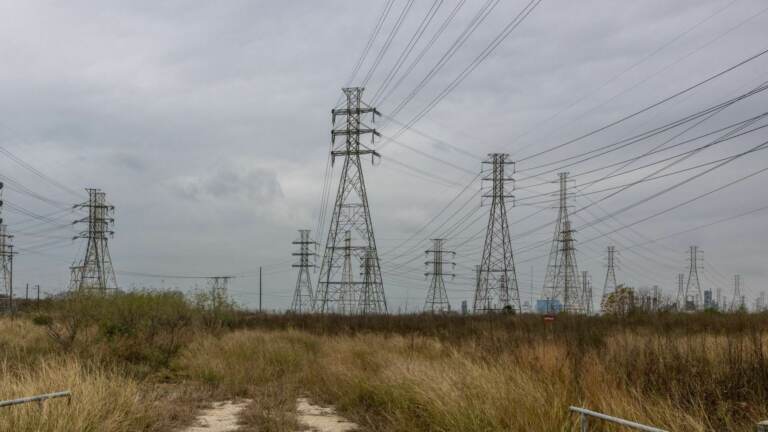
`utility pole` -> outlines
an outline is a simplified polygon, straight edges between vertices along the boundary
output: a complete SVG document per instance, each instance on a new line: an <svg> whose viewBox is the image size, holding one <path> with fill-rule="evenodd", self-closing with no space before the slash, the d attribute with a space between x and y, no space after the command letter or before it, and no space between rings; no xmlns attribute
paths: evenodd
<svg viewBox="0 0 768 432"><path fill-rule="evenodd" d="M692 311L701 309L701 301L702 293L698 274L698 270L701 266L700 263L702 258L701 253L697 246L690 246L689 251L689 272L687 282L685 287L684 302L684 310Z"/></svg>
<svg viewBox="0 0 768 432"><path fill-rule="evenodd" d="M363 87L343 88L347 107L332 110L332 164L338 156L343 158L343 166L324 250L315 297L315 311L321 313L356 313L356 303L361 298L370 303L365 306L367 313L387 314L387 306L366 189L360 157L370 155L373 161L380 156L378 152L361 143L361 136L370 135L372 140L380 135L377 130L366 125L362 117L370 113L373 122L380 112L362 101ZM361 267L357 274L368 274L361 283L352 281L353 265ZM346 120L337 127L336 117L341 117ZM340 136L344 138L344 142L337 144L335 139Z"/></svg>
<svg viewBox="0 0 768 432"><path fill-rule="evenodd" d="M299 251L292 254L298 257L298 263L291 266L299 269L299 271L291 307L291 311L299 314L311 312L313 301L313 292L309 269L315 267L314 262L310 265L310 257L315 257L316 253L310 250L310 246L316 246L316 242L310 240L310 229L299 230L300 238L292 243L299 246Z"/></svg>
<svg viewBox="0 0 768 432"><path fill-rule="evenodd" d="M578 279L578 268L576 260L573 234L574 232L569 221L567 199L567 181L568 173L559 173L559 213L549 257L544 286L545 296L553 301L558 300L562 301L562 310L571 313L585 313L583 302L583 291Z"/></svg>
<svg viewBox="0 0 768 432"><path fill-rule="evenodd" d="M485 182L491 182L490 189L481 195L483 199L490 199L490 210L480 267L479 279L475 292L473 311L477 313L485 313L502 311L508 309L516 313L522 312L516 272L512 248L506 204L507 199L515 200L511 193L514 189L513 177L515 168L514 162L508 160L509 155L505 153L490 153L487 160L482 162L484 166L490 164L490 173L481 179ZM510 188L506 187L507 183L513 184Z"/></svg>
<svg viewBox="0 0 768 432"><path fill-rule="evenodd" d="M445 261L444 256L450 254L453 259L455 252L444 250L444 245L445 239L438 238L432 240L432 248L424 252L429 257L425 264L430 270L425 273L426 278L431 276L427 291L424 309L425 312L436 313L445 313L450 312L450 305L446 290L444 276L456 277L453 273L448 274L444 272L444 268L447 264L455 268L455 262L451 262Z"/></svg>
<svg viewBox="0 0 768 432"><path fill-rule="evenodd" d="M615 292L617 285L615 270L615 246L612 245L607 247L607 270L604 284L602 296L604 300L608 294Z"/></svg>
<svg viewBox="0 0 768 432"><path fill-rule="evenodd" d="M86 229L73 238L75 239L82 238L87 239L87 243L85 255L81 263L71 267L72 275L70 286L75 289L105 294L109 292L116 292L118 288L115 274L108 247L108 238L113 236L114 232L110 228L114 223L114 207L106 202L106 194L99 189L91 188L85 190L89 193L89 200L73 207L87 209L88 216L74 222L86 224Z"/></svg>
<svg viewBox="0 0 768 432"><path fill-rule="evenodd" d="M36 298L37 296L36 303L36 308L39 312L40 296L40 286L38 283L36 286Z"/></svg>
<svg viewBox="0 0 768 432"><path fill-rule="evenodd" d="M28 304L29 298L29 283L26 283L25 296L25 302L27 302Z"/></svg>
<svg viewBox="0 0 768 432"><path fill-rule="evenodd" d="M263 296L262 285L262 266L260 266L259 269L259 312L262 312L262 300Z"/></svg>

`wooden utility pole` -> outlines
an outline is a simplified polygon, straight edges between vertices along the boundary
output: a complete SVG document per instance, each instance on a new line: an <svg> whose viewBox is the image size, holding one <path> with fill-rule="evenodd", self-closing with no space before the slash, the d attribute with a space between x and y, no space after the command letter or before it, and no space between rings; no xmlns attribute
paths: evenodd
<svg viewBox="0 0 768 432"><path fill-rule="evenodd" d="M260 265L259 270L259 312L262 312L262 268Z"/></svg>

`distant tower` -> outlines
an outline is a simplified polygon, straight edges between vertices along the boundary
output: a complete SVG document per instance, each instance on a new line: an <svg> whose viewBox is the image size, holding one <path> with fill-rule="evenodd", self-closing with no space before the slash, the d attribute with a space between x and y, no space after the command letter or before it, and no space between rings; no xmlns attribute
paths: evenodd
<svg viewBox="0 0 768 432"><path fill-rule="evenodd" d="M689 251L689 273L685 288L684 303L684 310L697 310L701 309L702 293L698 273L698 269L700 268L701 254L697 246L690 246Z"/></svg>
<svg viewBox="0 0 768 432"><path fill-rule="evenodd" d="M316 254L310 250L310 246L316 245L316 242L310 240L310 230L304 229L298 231L300 236L298 240L291 243L299 246L299 251L292 254L298 257L298 263L291 265L299 270L291 308L292 311L299 314L311 312L312 308L313 292L309 269L316 266L314 263L310 263L310 258L313 258Z"/></svg>
<svg viewBox="0 0 768 432"><path fill-rule="evenodd" d="M567 173L559 173L559 180L560 185L559 194L559 214L549 257L544 286L545 297L554 301L561 301L564 312L579 313L584 313L583 296L582 289L580 285L578 268L576 260L573 233L568 216L567 195Z"/></svg>
<svg viewBox="0 0 768 432"><path fill-rule="evenodd" d="M737 274L734 277L734 291L732 301L729 309L733 312L741 310L744 306L743 297L741 292L742 284L741 275Z"/></svg>
<svg viewBox="0 0 768 432"><path fill-rule="evenodd" d="M584 312L589 315L593 314L592 313L593 304L592 289L592 285L587 271L582 271L581 274L582 279L581 284L583 291L584 301L583 299L584 308Z"/></svg>
<svg viewBox="0 0 768 432"><path fill-rule="evenodd" d="M503 310L509 308L518 313L522 312L510 235L506 204L506 198L514 199L507 189L506 184L514 181L511 176L514 172L514 163L508 160L509 155L501 153L492 153L483 164L491 165L491 173L482 180L491 182L491 188L487 193L483 194L483 198L490 199L491 204L479 274L479 278L475 291L473 311L477 313L484 313ZM511 172L506 171L507 166L511 166Z"/></svg>
<svg viewBox="0 0 768 432"><path fill-rule="evenodd" d="M427 256L431 258L424 263L431 269L424 275L430 278L424 309L425 312L438 313L450 312L450 306L445 285L444 276L456 277L453 273L448 274L444 272L444 267L449 266L453 267L456 263L445 261L444 256L449 254L453 256L455 252L443 250L444 239L432 239L432 249L426 251Z"/></svg>
<svg viewBox="0 0 768 432"><path fill-rule="evenodd" d="M228 285L233 276L215 276L208 279L210 288L211 302L211 307L215 310L220 308L228 301Z"/></svg>
<svg viewBox="0 0 768 432"><path fill-rule="evenodd" d="M80 290L102 293L113 292L118 288L115 274L108 247L108 239L115 233L109 229L114 223L113 213L114 207L106 202L105 194L100 189L86 189L89 195L89 200L73 207L87 209L88 216L74 222L86 224L86 229L74 238L86 238L87 242L84 260L79 264L72 267L72 276L77 278L70 282L70 287Z"/></svg>
<svg viewBox="0 0 768 432"><path fill-rule="evenodd" d="M609 294L615 291L617 286L615 270L615 246L607 246L607 270L603 290L603 299Z"/></svg>
<svg viewBox="0 0 768 432"><path fill-rule="evenodd" d="M13 236L8 234L7 227L2 218L2 205L3 207L2 195L3 183L0 181L0 283L3 287L0 287L0 313L5 312L9 312L13 306L13 301L12 297L13 293L12 287L13 281L13 257L14 255L12 241Z"/></svg>
<svg viewBox="0 0 768 432"><path fill-rule="evenodd" d="M677 284L678 288L677 293L676 307L678 311L683 311L685 308L685 296L684 277L685 277L683 273L678 273L677 278Z"/></svg>
<svg viewBox="0 0 768 432"><path fill-rule="evenodd" d="M361 298L367 302L366 313L383 314L387 312L387 307L369 207L360 156L371 155L372 159L380 156L376 151L368 148L360 142L362 135L381 136L376 130L365 125L362 121L362 116L370 113L374 120L379 111L361 102L363 88L344 88L346 108L332 110L333 125L338 115L347 121L332 130L332 162L337 157L343 157L343 167L322 260L315 299L315 311L322 313L357 313L355 302ZM353 267L361 267L359 273L365 275L363 283L352 281ZM344 142L338 146L335 142L336 136L344 136Z"/></svg>

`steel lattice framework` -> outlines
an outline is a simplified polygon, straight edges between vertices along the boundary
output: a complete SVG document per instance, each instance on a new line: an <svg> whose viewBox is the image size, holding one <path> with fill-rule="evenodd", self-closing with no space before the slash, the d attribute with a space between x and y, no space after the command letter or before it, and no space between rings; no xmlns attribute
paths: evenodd
<svg viewBox="0 0 768 432"><path fill-rule="evenodd" d="M8 234L7 227L0 216L0 285L1 283L0 292L0 312L5 312L10 311L13 306L12 296L13 272L13 255L14 257L13 246L11 243L13 236ZM3 183L0 181L0 211L3 205L2 194Z"/></svg>
<svg viewBox="0 0 768 432"><path fill-rule="evenodd" d="M366 314L379 314L388 312L374 234L360 156L371 155L372 161L380 155L360 142L363 135L371 135L371 144L380 133L361 122L364 115L371 114L372 122L380 112L362 101L363 88L343 88L346 101L346 108L332 110L332 162L338 157L343 157L342 170L322 260L314 305L315 311L319 313ZM341 117L346 120L336 128L336 117ZM336 137L344 137L344 142L336 144ZM362 282L355 281L356 274L362 277Z"/></svg>
<svg viewBox="0 0 768 432"><path fill-rule="evenodd" d="M445 313L451 310L449 301L446 290L444 276L456 277L454 273L445 273L443 269L447 266L455 267L455 263L451 261L446 261L444 257L447 255L455 256L455 252L444 250L444 245L445 239L432 239L433 247L425 252L430 259L424 263L431 269L424 274L431 279L429 283L425 302L424 311L434 313Z"/></svg>
<svg viewBox="0 0 768 432"><path fill-rule="evenodd" d="M697 246L689 246L689 272L685 287L684 295L682 304L685 311L694 311L702 308L702 292L699 278L698 271L701 266L701 252Z"/></svg>
<svg viewBox="0 0 768 432"><path fill-rule="evenodd" d="M508 193L506 183L513 183L514 162L508 160L509 155L502 153L491 153L483 164L490 165L490 174L483 177L483 181L491 181L490 190L482 195L484 199L490 199L490 211L482 257L475 292L473 309L474 313L485 313L510 309L518 313L522 311L520 300L507 214L506 199L514 199L514 195ZM510 173L505 169L511 165Z"/></svg>
<svg viewBox="0 0 768 432"><path fill-rule="evenodd" d="M569 221L567 202L567 173L559 173L559 213L547 267L547 273L545 278L544 289L545 296L551 301L560 301L564 312L575 313L584 313L586 309L584 303L584 292L580 282L573 237L574 232Z"/></svg>
<svg viewBox="0 0 768 432"><path fill-rule="evenodd" d="M603 290L603 299L608 295L616 291L617 284L615 270L615 246L607 246L607 268L605 280Z"/></svg>
<svg viewBox="0 0 768 432"><path fill-rule="evenodd" d="M113 213L114 207L106 202L106 194L99 189L90 188L85 190L89 193L89 200L73 207L87 209L88 216L74 222L86 224L86 229L73 239L83 238L87 239L86 252L83 260L80 264L71 266L72 278L70 284L71 288L96 292L104 294L110 291L115 292L118 288L116 278L108 246L108 240L115 232L109 229L114 223Z"/></svg>
<svg viewBox="0 0 768 432"><path fill-rule="evenodd" d="M313 289L309 269L315 267L315 264L310 262L310 258L315 258L315 252L310 250L310 246L315 246L316 242L310 240L310 229L303 229L299 231L300 236L298 240L291 243L299 246L299 251L291 254L298 257L298 263L291 266L299 269L297 280L291 307L291 311L301 314L311 312L313 297Z"/></svg>

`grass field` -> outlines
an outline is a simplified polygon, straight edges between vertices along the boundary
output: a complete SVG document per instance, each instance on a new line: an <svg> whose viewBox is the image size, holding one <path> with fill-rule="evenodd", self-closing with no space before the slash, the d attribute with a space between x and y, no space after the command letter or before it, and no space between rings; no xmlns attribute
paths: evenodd
<svg viewBox="0 0 768 432"><path fill-rule="evenodd" d="M674 431L752 431L757 421L768 418L768 316L740 314L686 314L632 315L627 318L558 316L554 323L545 323L540 317L507 315L478 317L440 316L345 317L249 314L228 305L212 310L173 293L136 293L109 298L81 297L47 303L40 312L21 312L15 320L0 319L0 399L72 388L74 396L69 404L64 400L0 409L0 430L29 431L173 431L191 422L197 409L209 401L241 397L254 399L242 417L244 431L295 431L295 399L300 396L335 405L341 413L370 431L576 431L578 418L568 413L568 405L578 405Z"/></svg>

